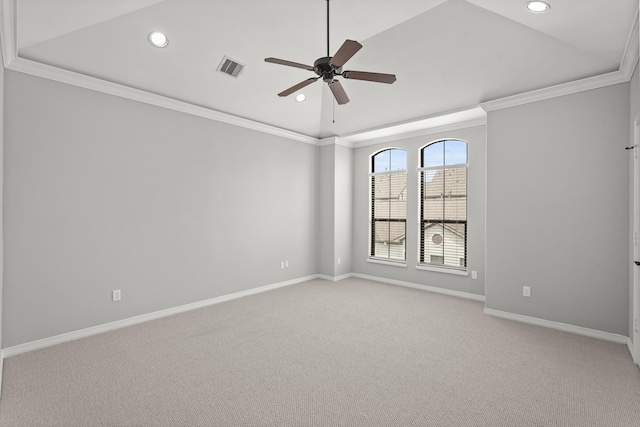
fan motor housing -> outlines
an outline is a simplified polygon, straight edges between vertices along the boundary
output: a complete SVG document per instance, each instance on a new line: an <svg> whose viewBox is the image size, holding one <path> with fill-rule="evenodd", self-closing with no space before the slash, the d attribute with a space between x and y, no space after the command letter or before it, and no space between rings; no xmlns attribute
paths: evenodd
<svg viewBox="0 0 640 427"><path fill-rule="evenodd" d="M324 81L332 81L334 76L341 74L342 70L342 67L335 68L330 62L333 57L323 57L318 59L314 63L314 71L317 75L322 77Z"/></svg>

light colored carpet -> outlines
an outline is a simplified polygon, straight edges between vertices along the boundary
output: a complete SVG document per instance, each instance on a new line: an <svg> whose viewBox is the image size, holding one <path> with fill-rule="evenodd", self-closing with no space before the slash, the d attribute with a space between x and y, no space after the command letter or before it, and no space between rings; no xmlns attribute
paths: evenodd
<svg viewBox="0 0 640 427"><path fill-rule="evenodd" d="M3 393L0 403L0 425L9 426L417 426L640 426L640 370L632 364L627 346L485 316L482 303L352 278L337 283L315 280L9 358L5 362Z"/></svg>

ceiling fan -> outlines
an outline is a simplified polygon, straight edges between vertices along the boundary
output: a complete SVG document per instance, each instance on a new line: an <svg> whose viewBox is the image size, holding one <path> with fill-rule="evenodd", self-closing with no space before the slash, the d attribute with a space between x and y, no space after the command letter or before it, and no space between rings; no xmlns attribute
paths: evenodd
<svg viewBox="0 0 640 427"><path fill-rule="evenodd" d="M353 40L346 40L333 57L330 56L329 43L329 0L327 0L327 56L319 58L315 61L313 66L271 57L265 58L266 62L304 69L314 72L318 77L313 77L303 81L279 93L278 96L285 97L314 82L321 78L327 83L337 103L341 105L350 101L339 80L334 79L337 75L347 79L361 80L391 84L397 80L395 74L389 74L369 72L342 70L343 65L356 53L362 48L361 44Z"/></svg>

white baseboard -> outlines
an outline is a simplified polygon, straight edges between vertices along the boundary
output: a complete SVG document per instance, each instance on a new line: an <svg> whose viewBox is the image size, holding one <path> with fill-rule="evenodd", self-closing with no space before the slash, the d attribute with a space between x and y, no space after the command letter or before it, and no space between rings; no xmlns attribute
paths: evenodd
<svg viewBox="0 0 640 427"><path fill-rule="evenodd" d="M631 338L627 337L627 346L630 353L633 361L636 365L640 365L640 361L638 358L638 356L640 356L635 354L633 340L632 342Z"/></svg>
<svg viewBox="0 0 640 427"><path fill-rule="evenodd" d="M0 349L0 398L2 394L2 384L3 368L4 354L3 350Z"/></svg>
<svg viewBox="0 0 640 427"><path fill-rule="evenodd" d="M346 279L353 276L354 275L350 273L348 274L337 276L332 276L321 274L317 275L317 279L318 278L329 281L336 282Z"/></svg>
<svg viewBox="0 0 640 427"><path fill-rule="evenodd" d="M349 276L369 280L395 285L417 289L461 298L484 302L485 300L485 296L466 292L453 290L408 282L384 278L357 273L353 273Z"/></svg>
<svg viewBox="0 0 640 427"><path fill-rule="evenodd" d="M96 326L66 333L10 347L0 350L2 357L0 361L9 357L40 349L94 335L153 320L209 306L243 297L260 293L318 278L318 275L312 275L246 290L213 298L153 312Z"/></svg>
<svg viewBox="0 0 640 427"><path fill-rule="evenodd" d="M520 322L543 327L590 337L626 345L630 346L630 338L622 335L582 327L543 319L486 308L485 306L484 313L492 316Z"/></svg>
<svg viewBox="0 0 640 427"><path fill-rule="evenodd" d="M98 334L169 316L268 291L296 284L315 279L321 279L334 282L353 277L426 291L484 302L486 297L481 295L435 287L356 273L351 273L346 275L332 276L317 274L259 287L158 311L54 336L35 341L6 348L0 350L0 394L3 359L9 357ZM491 309L485 307L484 313L488 315L582 335L627 345L634 361L636 361L631 340L629 337L587 328Z"/></svg>

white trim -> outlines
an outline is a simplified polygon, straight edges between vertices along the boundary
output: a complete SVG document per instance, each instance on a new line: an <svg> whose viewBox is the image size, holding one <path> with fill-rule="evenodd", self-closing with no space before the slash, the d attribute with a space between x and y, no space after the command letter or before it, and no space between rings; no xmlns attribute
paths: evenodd
<svg viewBox="0 0 640 427"><path fill-rule="evenodd" d="M442 112L424 117L387 125L346 135L339 138L342 143L348 143L354 148L358 148L428 135L486 125L486 112L477 105L454 110Z"/></svg>
<svg viewBox="0 0 640 427"><path fill-rule="evenodd" d="M469 276L468 270L464 270L453 268L437 267L419 264L414 267L418 270L430 271L435 272L455 275L464 276Z"/></svg>
<svg viewBox="0 0 640 427"><path fill-rule="evenodd" d="M486 125L486 118L467 121L446 125L434 127L429 127L409 133L403 133L366 141L352 143L353 148L359 148L374 145L393 142L397 141L432 135L477 127Z"/></svg>
<svg viewBox="0 0 640 427"><path fill-rule="evenodd" d="M2 394L2 382L3 370L4 357L4 352L1 348L0 351L0 398Z"/></svg>
<svg viewBox="0 0 640 427"><path fill-rule="evenodd" d="M355 148L354 144L348 141L343 140L340 138L336 136L331 136L333 137L327 137L319 140L317 144L315 144L319 146L338 145L353 149L354 148Z"/></svg>
<svg viewBox="0 0 640 427"><path fill-rule="evenodd" d="M638 36L638 23L640 9L636 11L634 20L625 48L621 62L620 69L621 72L628 77L629 81L632 77L633 73L640 54L639 47L640 49L640 40Z"/></svg>
<svg viewBox="0 0 640 427"><path fill-rule="evenodd" d="M627 346L633 361L637 366L639 364L634 351L634 345L631 339L627 337Z"/></svg>
<svg viewBox="0 0 640 427"><path fill-rule="evenodd" d="M460 112L481 110L484 115L482 118L471 119L443 125L433 125L431 121L447 118L450 113L440 113L434 116L431 116L426 119L416 119L411 121L372 130L367 130L341 137L334 136L321 139L317 142L317 146L336 145L341 145L352 149L381 144L386 144L402 140L448 132L482 126L486 126L486 113L478 107L474 109L467 109ZM404 130L409 128L418 130L408 131ZM384 136L375 136L379 134L387 134Z"/></svg>
<svg viewBox="0 0 640 427"><path fill-rule="evenodd" d="M484 313L488 315L505 319L533 325L590 337L621 344L628 344L629 337L621 335L583 327L523 315L491 309L485 307Z"/></svg>
<svg viewBox="0 0 640 427"><path fill-rule="evenodd" d="M346 141L342 139L339 137L335 137L335 145L338 145L346 147L352 149L356 148L355 144L349 141Z"/></svg>
<svg viewBox="0 0 640 427"><path fill-rule="evenodd" d="M17 41L15 24L16 20L16 9L14 0L3 0L0 4L0 40L2 44L2 51L4 66L7 67L16 57L16 39Z"/></svg>
<svg viewBox="0 0 640 427"><path fill-rule="evenodd" d="M321 147L324 146L337 145L338 143L338 138L334 136L330 137L328 137L321 139L316 142L316 146L317 145Z"/></svg>
<svg viewBox="0 0 640 427"><path fill-rule="evenodd" d="M487 112L518 106L554 98L609 86L628 82L631 78L622 71L616 71L600 75L536 90L503 98L489 101L481 103L480 106Z"/></svg>
<svg viewBox="0 0 640 427"><path fill-rule="evenodd" d="M318 278L318 274L308 276L259 287L200 301L137 316L58 335L10 347L2 349L3 357L6 358L32 351L110 331L169 316L205 307L251 295L273 290L279 288L296 284Z"/></svg>
<svg viewBox="0 0 640 427"><path fill-rule="evenodd" d="M197 116L241 127L314 145L318 145L318 139L305 135L240 117L206 108L145 91L81 74L22 58L17 58L6 67L10 70L27 74L111 95Z"/></svg>
<svg viewBox="0 0 640 427"><path fill-rule="evenodd" d="M137 101L274 135L318 146L336 144L351 148L356 148L438 133L486 125L486 115L482 118L477 118L479 109L484 113L588 90L630 81L639 56L638 47L640 42L636 36L638 28L638 13L636 13L620 66L618 71L481 103L477 105L446 112L439 113L420 119L403 122L363 131L341 137L333 137L321 139L195 105L62 69L18 57L16 27L16 0L0 0L0 40L2 47L4 65L7 69ZM437 125L451 118L455 123Z"/></svg>
<svg viewBox="0 0 640 427"><path fill-rule="evenodd" d="M406 262L398 261L397 262L374 258L367 258L367 262L372 263L397 267L407 268L407 264Z"/></svg>
<svg viewBox="0 0 640 427"><path fill-rule="evenodd" d="M391 279L384 278L357 273L352 273L351 277L353 277L395 285L405 287L451 296L483 302L485 301L485 296L462 291L458 291L454 290L426 285L418 284Z"/></svg>
<svg viewBox="0 0 640 427"><path fill-rule="evenodd" d="M338 276L331 276L322 274L318 274L316 278L333 282L336 282L352 277L352 273L350 273Z"/></svg>

